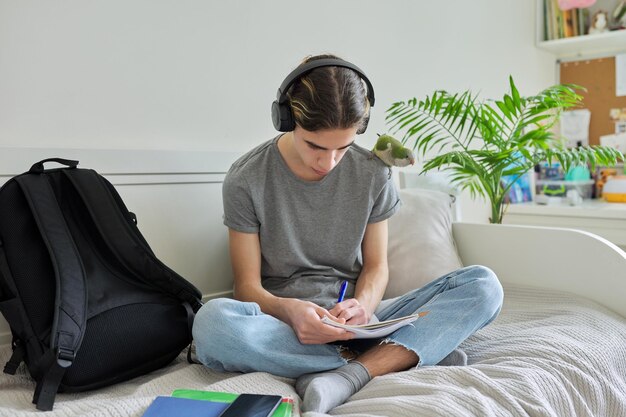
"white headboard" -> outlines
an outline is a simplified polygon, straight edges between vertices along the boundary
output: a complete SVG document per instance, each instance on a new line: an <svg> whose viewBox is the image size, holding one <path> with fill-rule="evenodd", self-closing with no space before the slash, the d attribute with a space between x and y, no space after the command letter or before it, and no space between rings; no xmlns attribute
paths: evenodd
<svg viewBox="0 0 626 417"><path fill-rule="evenodd" d="M55 157L79 160L81 167L94 169L109 180L115 186L128 208L137 215L139 228L160 260L198 287L206 299L232 294L232 275L227 248L227 229L222 223L222 210L221 185L227 170L239 154L230 152L143 150L113 150L0 148L0 186L13 176L28 170L32 164L46 158ZM0 316L0 344L10 343L10 330L4 318ZM57 165L51 162L50 167Z"/></svg>

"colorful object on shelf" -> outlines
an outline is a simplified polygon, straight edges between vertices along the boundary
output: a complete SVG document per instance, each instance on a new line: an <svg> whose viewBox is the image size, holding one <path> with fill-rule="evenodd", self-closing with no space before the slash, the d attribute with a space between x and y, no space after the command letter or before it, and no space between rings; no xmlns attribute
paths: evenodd
<svg viewBox="0 0 626 417"><path fill-rule="evenodd" d="M602 194L604 199L608 202L626 203L626 176L622 175L620 176L615 176L609 177L604 185Z"/></svg>
<svg viewBox="0 0 626 417"><path fill-rule="evenodd" d="M548 162L544 162L539 165L539 174L538 179L557 180L563 180L565 175L560 163L555 162L548 164Z"/></svg>
<svg viewBox="0 0 626 417"><path fill-rule="evenodd" d="M564 197L567 195L567 191L572 190L576 190L579 195L585 199L592 198L594 181L592 180L569 181L555 180L536 180L536 193L539 195L545 195L554 197L557 196Z"/></svg>
<svg viewBox="0 0 626 417"><path fill-rule="evenodd" d="M560 196L565 195L566 191L566 189L565 185L561 183L562 184L550 185L552 184L547 184L543 185L542 192L543 194L551 196Z"/></svg>
<svg viewBox="0 0 626 417"><path fill-rule="evenodd" d="M614 168L599 168L596 178L595 189L596 187L596 198L601 198L602 196L603 188L609 178L613 176L617 175L617 170Z"/></svg>
<svg viewBox="0 0 626 417"><path fill-rule="evenodd" d="M501 179L501 186L505 189L509 187L505 197L505 203L519 203L532 201L532 184L531 186L532 179L530 171L522 174L518 173L509 175L503 175ZM526 163L526 160L521 153L517 152L514 155L517 159L506 168L516 168L522 166Z"/></svg>
<svg viewBox="0 0 626 417"><path fill-rule="evenodd" d="M594 4L595 4L596 0L558 0L558 5L560 9L564 11L569 10L575 8L585 8L589 7Z"/></svg>
<svg viewBox="0 0 626 417"><path fill-rule="evenodd" d="M609 30L608 25L608 21L609 21L607 12L602 10L598 10L592 17L591 23L588 34L596 34L606 32Z"/></svg>
<svg viewBox="0 0 626 417"><path fill-rule="evenodd" d="M589 169L585 166L580 165L571 168L565 175L565 181L586 181L590 179L591 175Z"/></svg>

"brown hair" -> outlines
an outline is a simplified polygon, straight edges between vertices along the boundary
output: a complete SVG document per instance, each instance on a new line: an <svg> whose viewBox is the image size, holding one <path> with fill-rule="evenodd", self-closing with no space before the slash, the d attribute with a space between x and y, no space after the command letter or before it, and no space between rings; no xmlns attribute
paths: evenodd
<svg viewBox="0 0 626 417"><path fill-rule="evenodd" d="M359 74L348 68L330 66L316 68L296 80L287 94L296 124L306 130L313 131L338 128L343 129L358 127L357 133L363 133L369 118L370 104L367 98L365 86ZM332 58L339 58L333 55L326 54L306 57L300 65L319 59Z"/></svg>

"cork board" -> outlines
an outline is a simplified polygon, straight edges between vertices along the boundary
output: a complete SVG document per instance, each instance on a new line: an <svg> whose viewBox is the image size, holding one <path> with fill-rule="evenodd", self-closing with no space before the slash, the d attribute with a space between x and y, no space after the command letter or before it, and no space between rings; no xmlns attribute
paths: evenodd
<svg viewBox="0 0 626 417"><path fill-rule="evenodd" d="M590 145L599 145L599 136L615 133L615 122L610 117L610 108L626 108L626 97L616 97L615 57L589 59L560 63L560 84L571 83L585 87L588 91L579 93L583 96L583 108L589 109L591 113L589 140Z"/></svg>

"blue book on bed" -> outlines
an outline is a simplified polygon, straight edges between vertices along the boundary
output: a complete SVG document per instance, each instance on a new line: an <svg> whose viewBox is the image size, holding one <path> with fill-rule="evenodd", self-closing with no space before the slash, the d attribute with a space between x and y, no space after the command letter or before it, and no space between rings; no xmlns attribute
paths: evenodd
<svg viewBox="0 0 626 417"><path fill-rule="evenodd" d="M158 395L141 417L170 417L174 416L179 417L217 417L229 407L229 403L173 397L163 396Z"/></svg>

